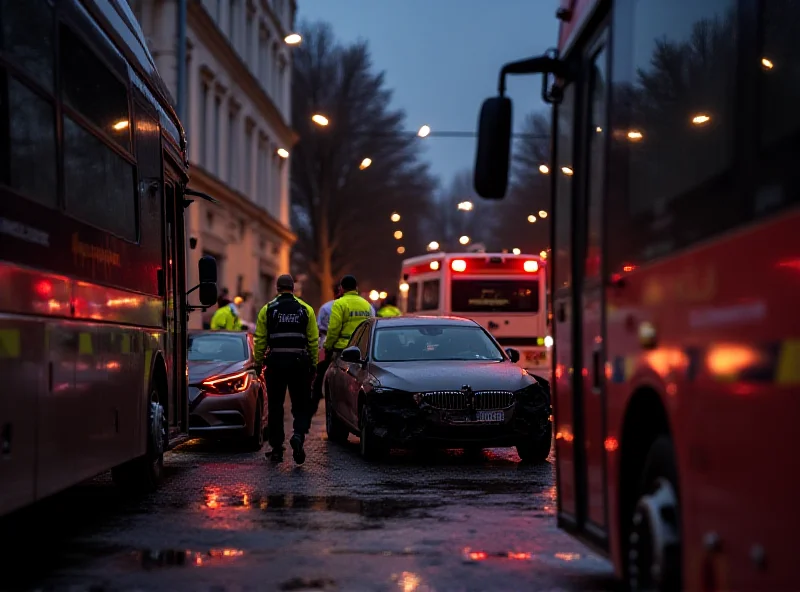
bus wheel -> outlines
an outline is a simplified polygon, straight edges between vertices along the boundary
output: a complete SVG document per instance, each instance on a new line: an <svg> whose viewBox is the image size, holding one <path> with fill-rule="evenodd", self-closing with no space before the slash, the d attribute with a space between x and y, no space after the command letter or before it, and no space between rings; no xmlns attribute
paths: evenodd
<svg viewBox="0 0 800 592"><path fill-rule="evenodd" d="M681 557L680 512L677 484L677 471L672 443L670 437L662 436L656 440L650 448L640 484L638 501L633 513L629 537L628 565L627 569L630 589L634 591L645 590L676 591L681 589Z"/></svg>
<svg viewBox="0 0 800 592"><path fill-rule="evenodd" d="M160 483L163 473L163 457L166 439L166 415L160 401L159 391L154 386L151 396L147 424L147 450L145 454L131 461L112 469L112 477L115 483L125 491L133 493L147 493L155 490Z"/></svg>

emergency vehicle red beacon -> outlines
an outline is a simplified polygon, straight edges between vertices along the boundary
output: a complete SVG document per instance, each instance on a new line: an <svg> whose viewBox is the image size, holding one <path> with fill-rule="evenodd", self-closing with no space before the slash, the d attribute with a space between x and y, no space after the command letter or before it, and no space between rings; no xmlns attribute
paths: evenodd
<svg viewBox="0 0 800 592"><path fill-rule="evenodd" d="M483 103L475 171L475 189L483 198L502 199L507 190L512 102L505 94L506 74L542 74L544 100L554 104L551 174L553 241L550 263L554 346L553 399L556 437L557 513L559 526L609 555L630 590L799 590L796 549L800 510L792 479L800 470L795 434L800 413L800 239L800 174L800 71L797 67L800 2L785 0L561 0L557 15L561 21L558 50L502 66L498 95Z"/></svg>
<svg viewBox="0 0 800 592"><path fill-rule="evenodd" d="M439 316L458 316L473 319L488 330L504 348L513 348L521 352L518 365L549 380L550 370L549 352L552 342L548 329L547 285L545 260L538 256L501 253L434 253L403 260L399 305L403 313Z"/></svg>

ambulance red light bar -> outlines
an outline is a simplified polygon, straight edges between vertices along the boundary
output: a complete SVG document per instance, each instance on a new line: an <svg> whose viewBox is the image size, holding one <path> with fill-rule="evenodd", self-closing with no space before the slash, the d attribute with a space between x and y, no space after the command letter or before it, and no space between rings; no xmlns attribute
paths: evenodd
<svg viewBox="0 0 800 592"><path fill-rule="evenodd" d="M456 259L451 262L451 269L456 272L464 272L467 267L466 261L462 259Z"/></svg>

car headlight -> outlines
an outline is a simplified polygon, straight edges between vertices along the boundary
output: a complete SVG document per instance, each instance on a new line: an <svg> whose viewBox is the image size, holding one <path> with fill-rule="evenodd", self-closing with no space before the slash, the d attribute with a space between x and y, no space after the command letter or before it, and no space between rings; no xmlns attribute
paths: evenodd
<svg viewBox="0 0 800 592"><path fill-rule="evenodd" d="M252 374L248 371L243 371L235 374L211 377L202 382L202 386L209 394L233 394L246 391L252 380Z"/></svg>
<svg viewBox="0 0 800 592"><path fill-rule="evenodd" d="M548 403L548 399L547 395L539 384L535 383L528 386L515 392L515 399L524 404L536 407L544 406Z"/></svg>

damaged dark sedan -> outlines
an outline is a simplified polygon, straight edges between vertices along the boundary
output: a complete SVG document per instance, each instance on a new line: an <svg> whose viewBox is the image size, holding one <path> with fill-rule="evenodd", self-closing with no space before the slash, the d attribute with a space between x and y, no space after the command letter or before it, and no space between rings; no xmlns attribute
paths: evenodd
<svg viewBox="0 0 800 592"><path fill-rule="evenodd" d="M376 461L393 448L462 448L472 451L493 447L515 447L523 462L544 462L550 454L552 433L550 390L546 380L529 374L515 364L518 354L514 349L503 350L487 331L472 320L446 317L395 317L370 319L357 328L349 343L326 373L323 386L326 400L326 425L328 440L343 443L351 432L359 437L362 457Z"/></svg>

